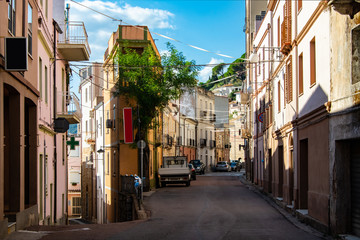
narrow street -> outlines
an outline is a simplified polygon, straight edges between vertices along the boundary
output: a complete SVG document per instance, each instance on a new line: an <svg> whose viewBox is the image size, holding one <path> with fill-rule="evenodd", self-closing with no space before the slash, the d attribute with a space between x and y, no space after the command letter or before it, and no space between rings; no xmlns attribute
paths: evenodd
<svg viewBox="0 0 360 240"><path fill-rule="evenodd" d="M260 195L250 189L240 181L240 173L210 173L204 176L197 176L197 180L192 182L190 188L182 185L173 185L169 187L159 189L149 197L145 197L145 207L151 211L151 218L145 221L140 221L101 225L78 225L55 227L42 227L39 233L21 232L12 234L8 239L320 239L313 235L300 229L292 224Z"/></svg>

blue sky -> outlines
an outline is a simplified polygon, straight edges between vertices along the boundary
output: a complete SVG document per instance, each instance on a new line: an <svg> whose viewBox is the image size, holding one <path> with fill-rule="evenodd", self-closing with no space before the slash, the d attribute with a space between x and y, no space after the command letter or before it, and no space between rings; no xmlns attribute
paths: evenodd
<svg viewBox="0 0 360 240"><path fill-rule="evenodd" d="M245 0L239 0L129 0L125 1L121 0L93 0L75 0L78 2L103 13L133 25L144 25L148 26L153 37L160 52L166 51L166 42L170 42L180 51L186 56L187 60L195 60L197 64L219 63L223 62L228 63L233 61L245 52L245 36L243 29L245 18ZM88 33L91 52L91 56L90 61L103 61L103 55L107 47L107 43L111 33L116 30L119 23L96 13L77 4L67 0L70 5L70 21L83 21ZM206 81L211 71L211 67L206 67L200 72L199 81ZM186 45L187 44L193 45L216 53L228 55L236 58L228 58L211 53L201 51ZM176 39L183 43L178 43L158 36L154 32ZM77 91L77 86L73 86L72 91Z"/></svg>

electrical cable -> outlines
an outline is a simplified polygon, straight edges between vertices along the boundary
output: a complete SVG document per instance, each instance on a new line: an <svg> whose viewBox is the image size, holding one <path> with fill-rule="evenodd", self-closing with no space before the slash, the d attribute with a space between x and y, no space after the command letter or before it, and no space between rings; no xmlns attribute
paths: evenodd
<svg viewBox="0 0 360 240"><path fill-rule="evenodd" d="M218 55L219 56L225 57L228 58L236 58L231 56L210 51L193 45L188 44L178 40L164 35L159 33L153 32L152 33L161 37L183 44L195 49L206 52ZM97 13L102 15L115 21L119 21L121 24L122 22L124 23L135 28L137 28L146 31L150 33L150 31L141 27L130 24L120 19L115 19L117 18L112 17L101 12L86 6L76 1L72 0L69 0L79 5Z"/></svg>

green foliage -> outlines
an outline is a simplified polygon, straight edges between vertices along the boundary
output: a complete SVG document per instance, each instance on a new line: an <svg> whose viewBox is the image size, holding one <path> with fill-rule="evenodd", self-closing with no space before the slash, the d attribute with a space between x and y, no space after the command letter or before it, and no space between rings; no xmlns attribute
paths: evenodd
<svg viewBox="0 0 360 240"><path fill-rule="evenodd" d="M141 127L142 133L146 135L147 130L151 127L153 120L156 116L167 104L170 100L178 98L182 92L182 89L196 87L196 77L198 73L198 69L194 65L193 61L188 62L181 52L178 52L174 46L167 44L169 54L162 56L162 62L149 45L140 56L134 49L126 48L117 52L114 58L115 65L118 65L118 77L116 87L115 96L124 96L130 106L132 102L134 108L139 106L139 114L141 122ZM169 66L178 66L173 68ZM137 113L133 115L138 117Z"/></svg>
<svg viewBox="0 0 360 240"><path fill-rule="evenodd" d="M236 99L236 95L234 94L238 91L233 90L228 97L230 101L235 101Z"/></svg>
<svg viewBox="0 0 360 240"><path fill-rule="evenodd" d="M240 58L236 59L228 68L226 72L224 74L225 65L226 64L222 63L216 66L212 69L212 74L209 78L209 80L205 83L199 83L199 86L205 88L205 89L210 90L214 88L219 87L227 83L231 83L235 85L242 85L242 83L246 78L246 65L244 60L242 60L246 57L244 53ZM222 81L214 83L213 82L219 79L225 78L236 74L236 77Z"/></svg>

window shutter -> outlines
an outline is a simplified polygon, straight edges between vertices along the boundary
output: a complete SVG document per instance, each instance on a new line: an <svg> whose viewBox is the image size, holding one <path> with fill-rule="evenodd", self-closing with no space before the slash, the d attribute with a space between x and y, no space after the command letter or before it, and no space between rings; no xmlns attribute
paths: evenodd
<svg viewBox="0 0 360 240"><path fill-rule="evenodd" d="M280 80L278 83L278 112L282 111L280 110L281 108L281 93L280 89L281 91Z"/></svg>
<svg viewBox="0 0 360 240"><path fill-rule="evenodd" d="M286 105L287 102L288 104L288 90L289 92L288 87L288 74L287 63L285 66L286 73L285 71L284 78L284 109Z"/></svg>
<svg viewBox="0 0 360 240"><path fill-rule="evenodd" d="M288 66L289 72L288 70L289 74L289 102L291 102L293 98L293 89L292 74L292 58L290 58L290 61Z"/></svg>

